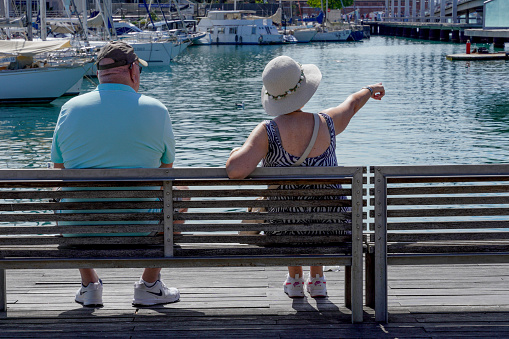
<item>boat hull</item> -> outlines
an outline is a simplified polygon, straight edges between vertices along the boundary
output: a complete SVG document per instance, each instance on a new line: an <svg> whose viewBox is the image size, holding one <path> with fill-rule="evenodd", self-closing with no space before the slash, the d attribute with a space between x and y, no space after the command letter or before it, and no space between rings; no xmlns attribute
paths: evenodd
<svg viewBox="0 0 509 339"><path fill-rule="evenodd" d="M328 42L334 42L347 41L350 36L351 32L351 30L347 29L343 30L331 31L323 32L319 32L313 37L311 41Z"/></svg>
<svg viewBox="0 0 509 339"><path fill-rule="evenodd" d="M92 63L88 63L83 65L71 66L49 67L14 70L6 70L0 71L0 83L5 84L10 84L7 86L0 86L0 103L5 104L40 103L48 103L63 95L81 79L92 65Z"/></svg>
<svg viewBox="0 0 509 339"><path fill-rule="evenodd" d="M298 43L307 43L311 41L316 35L318 32L314 29L297 29L292 31L293 36L296 38Z"/></svg>

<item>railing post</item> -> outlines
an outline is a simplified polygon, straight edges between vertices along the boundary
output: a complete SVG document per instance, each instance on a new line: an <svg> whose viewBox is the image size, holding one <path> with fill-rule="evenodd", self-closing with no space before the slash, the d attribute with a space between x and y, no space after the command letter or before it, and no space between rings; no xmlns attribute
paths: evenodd
<svg viewBox="0 0 509 339"><path fill-rule="evenodd" d="M388 306L387 295L388 291L387 280L387 180L383 172L381 167L375 167L375 216L374 220L375 224L375 320L378 322L388 322Z"/></svg>
<svg viewBox="0 0 509 339"><path fill-rule="evenodd" d="M0 269L0 312L6 312L7 310L7 301L6 282L6 270L4 269Z"/></svg>
<svg viewBox="0 0 509 339"><path fill-rule="evenodd" d="M173 215L174 211L173 204L173 188L172 181L164 181L163 186L163 203L164 201L163 213L164 221L163 219L164 233L164 257L174 257L174 232L173 221L174 217Z"/></svg>
<svg viewBox="0 0 509 339"><path fill-rule="evenodd" d="M359 323L363 321L363 202L363 167L358 167L352 179L352 254L351 287L351 297L352 323Z"/></svg>

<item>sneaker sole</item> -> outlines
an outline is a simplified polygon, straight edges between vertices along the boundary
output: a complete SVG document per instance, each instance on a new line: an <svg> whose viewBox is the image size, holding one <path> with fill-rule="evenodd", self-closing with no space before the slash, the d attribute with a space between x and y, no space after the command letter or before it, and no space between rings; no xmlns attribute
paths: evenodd
<svg viewBox="0 0 509 339"><path fill-rule="evenodd" d="M304 298L304 295L300 295L292 296L286 292L284 293L290 298Z"/></svg>
<svg viewBox="0 0 509 339"><path fill-rule="evenodd" d="M178 300L172 301L162 302L158 301L142 303L138 303L134 302L132 304L133 307L139 307L161 305L169 304L179 302L180 300L181 299L176 299Z"/></svg>
<svg viewBox="0 0 509 339"><path fill-rule="evenodd" d="M84 304L86 303L75 300L75 302L85 307L103 307L103 304L101 303L90 303Z"/></svg>

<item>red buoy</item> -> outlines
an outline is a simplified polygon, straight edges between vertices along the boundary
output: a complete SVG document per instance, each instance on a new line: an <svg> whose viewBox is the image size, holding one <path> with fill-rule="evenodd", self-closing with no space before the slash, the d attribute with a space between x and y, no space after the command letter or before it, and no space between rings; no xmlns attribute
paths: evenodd
<svg viewBox="0 0 509 339"><path fill-rule="evenodd" d="M471 50L471 45L470 40L467 40L466 45L466 54L470 54L471 53L470 48Z"/></svg>

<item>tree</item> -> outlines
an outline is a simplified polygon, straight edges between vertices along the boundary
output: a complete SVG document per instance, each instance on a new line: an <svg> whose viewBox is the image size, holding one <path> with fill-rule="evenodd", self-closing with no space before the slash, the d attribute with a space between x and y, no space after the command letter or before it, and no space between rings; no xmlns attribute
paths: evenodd
<svg viewBox="0 0 509 339"><path fill-rule="evenodd" d="M328 5L329 9L340 9L344 6L347 7L353 5L354 0L328 0ZM320 8L321 8L321 0L307 0L307 2L311 7ZM323 5L325 11L326 9L326 5L327 1L323 0Z"/></svg>

